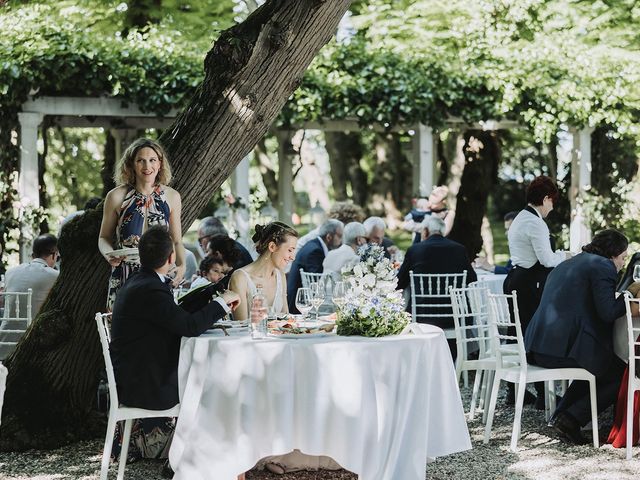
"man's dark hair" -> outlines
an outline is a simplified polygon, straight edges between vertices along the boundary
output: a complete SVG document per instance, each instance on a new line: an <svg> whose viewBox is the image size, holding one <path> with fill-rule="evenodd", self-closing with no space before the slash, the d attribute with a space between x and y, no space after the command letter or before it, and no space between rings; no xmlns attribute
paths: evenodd
<svg viewBox="0 0 640 480"><path fill-rule="evenodd" d="M582 247L583 252L595 254L602 256L609 259L617 256L623 253L628 248L628 240L623 234L613 229L607 229L597 233L589 244Z"/></svg>
<svg viewBox="0 0 640 480"><path fill-rule="evenodd" d="M43 258L48 256L57 252L57 238L53 235L48 233L39 236L35 239L33 245L32 254L33 258Z"/></svg>
<svg viewBox="0 0 640 480"><path fill-rule="evenodd" d="M503 220L505 222L514 220L517 215L518 215L519 211L510 211L504 215Z"/></svg>
<svg viewBox="0 0 640 480"><path fill-rule="evenodd" d="M215 256L225 263L232 266L236 264L240 257L241 253L236 244L236 241L225 235L215 235L210 238L208 245L207 254L209 256Z"/></svg>
<svg viewBox="0 0 640 480"><path fill-rule="evenodd" d="M549 196L555 205L559 197L559 192L557 187L551 178L542 175L535 178L528 187L526 193L526 202L536 206L542 205L545 197Z"/></svg>
<svg viewBox="0 0 640 480"><path fill-rule="evenodd" d="M151 226L141 237L138 246L141 266L150 269L154 270L163 266L167 261L173 250L173 240L166 226Z"/></svg>

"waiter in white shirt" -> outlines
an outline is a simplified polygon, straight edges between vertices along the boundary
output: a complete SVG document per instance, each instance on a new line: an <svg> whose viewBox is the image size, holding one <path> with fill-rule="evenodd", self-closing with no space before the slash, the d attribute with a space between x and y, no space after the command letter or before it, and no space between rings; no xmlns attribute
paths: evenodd
<svg viewBox="0 0 640 480"><path fill-rule="evenodd" d="M509 294L513 291L517 291L518 306L523 335L529 323L539 304L546 279L550 271L560 263L571 256L569 252L559 251L553 251L550 240L550 232L544 220L553 209L554 203L558 198L559 192L555 184L549 177L539 176L534 179L528 187L526 193L527 207L516 216L508 232L508 240L509 248L514 267L507 276L504 283L504 292Z"/></svg>
<svg viewBox="0 0 640 480"><path fill-rule="evenodd" d="M503 285L504 293L509 294L516 290L519 314L523 335L526 335L526 329L540 302L546 279L552 269L566 259L570 258L571 253L562 251L553 251L551 243L549 230L544 220L553 209L554 203L559 198L559 192L554 182L548 176L539 176L534 179L528 187L526 194L527 207L518 213L508 231L508 241L510 254L514 267L508 274ZM539 399L536 403L536 408L544 408L543 397L543 384L535 384ZM512 392L508 396L507 400L510 404L509 397L514 397Z"/></svg>

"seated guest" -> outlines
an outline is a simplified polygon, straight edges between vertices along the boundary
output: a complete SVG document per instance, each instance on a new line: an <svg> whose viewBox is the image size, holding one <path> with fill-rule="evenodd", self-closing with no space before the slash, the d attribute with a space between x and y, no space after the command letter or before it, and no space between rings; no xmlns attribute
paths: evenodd
<svg viewBox="0 0 640 480"><path fill-rule="evenodd" d="M477 276L470 263L464 246L443 236L446 228L445 222L437 216L426 216L423 222L422 241L413 245L407 250L405 258L400 268L398 276L398 289L404 289L410 286L410 271L420 274L430 274L461 273L466 270L467 274L466 280L467 284L477 280ZM453 321L450 308L442 311L443 318L434 317L427 322L443 328L453 328ZM440 313L431 308L428 313ZM406 311L411 311L410 304ZM439 299L436 303L443 303Z"/></svg>
<svg viewBox="0 0 640 480"><path fill-rule="evenodd" d="M224 278L232 273L233 269L232 265L236 263L241 253L237 248L234 240L222 235L218 235L211 238L209 245L209 250L210 254L201 262L199 272L200 274L192 284L190 288L195 288L210 283L218 283Z"/></svg>
<svg viewBox="0 0 640 480"><path fill-rule="evenodd" d="M264 226L256 225L254 234L252 238L259 256L255 261L245 267L234 271L230 280L230 288L242 298L243 302L234 314L234 319L242 321L249 319L251 299L260 286L272 311L277 314L288 313L287 304L287 295L284 270L288 264L293 260L298 233L290 226L281 222L272 222Z"/></svg>
<svg viewBox="0 0 640 480"><path fill-rule="evenodd" d="M36 317L59 275L59 271L54 268L58 257L57 238L49 233L37 237L34 241L32 249L32 258L31 262L19 265L8 269L5 278L5 292L26 292L30 289L32 290L31 303L31 320ZM0 341L7 342L18 342L23 333L4 332L5 329L12 329L8 322L2 323L0 318ZM8 300L4 306L4 317L9 317L17 314L15 303ZM15 345L0 345L0 359L4 359L15 349ZM27 310L27 304L25 296L19 296L18 305L21 317Z"/></svg>
<svg viewBox="0 0 640 480"><path fill-rule="evenodd" d="M474 262L474 267L489 271L495 274L503 274L505 275L509 273L513 267L513 264L511 259L508 260L507 264L503 266L497 265L493 265L483 256L477 256ZM509 229L515 218L519 212L517 211L511 211L504 215L504 223L505 233L509 234L508 233Z"/></svg>
<svg viewBox="0 0 640 480"><path fill-rule="evenodd" d="M391 254L395 254L398 250L391 239L385 236L386 223L381 217L373 216L367 218L363 223L364 226L367 233L367 239L368 243L382 246L385 250L385 257L390 258Z"/></svg>
<svg viewBox="0 0 640 480"><path fill-rule="evenodd" d="M54 267L58 258L57 238L50 234L44 234L37 237L34 241L32 249L32 260L28 263L22 264L8 269L5 278L5 292L27 292L28 288L32 288L31 309L33 319L38 314L53 285L58 278L59 272ZM26 302L20 304L20 311L26 311Z"/></svg>
<svg viewBox="0 0 640 480"><path fill-rule="evenodd" d="M331 274L335 279L340 279L342 268L349 266L359 261L359 257L357 253L358 248L366 243L366 231L363 224L358 222L351 222L344 226L343 237L343 244L338 248L328 252L323 262L323 272Z"/></svg>
<svg viewBox="0 0 640 480"><path fill-rule="evenodd" d="M342 243L342 239L344 226L341 221L333 219L329 219L319 227L319 236L309 242L297 254L292 264L291 269L287 277L287 299L290 313L299 313L295 305L295 299L298 288L302 288L302 283L300 269L312 273L322 273L323 269L323 262L329 251L338 248Z"/></svg>
<svg viewBox="0 0 640 480"><path fill-rule="evenodd" d="M217 217L209 216L201 220L198 230L198 241L199 251L202 260L208 253L208 244L212 237L216 235L221 235L229 237L229 233L222 223ZM241 268L249 264L253 261L253 258L249 252L241 243L234 239L237 248L240 252L239 258L233 266L234 269Z"/></svg>
<svg viewBox="0 0 640 480"><path fill-rule="evenodd" d="M547 368L584 368L596 376L598 412L602 412L614 403L625 367L624 362L614 354L612 336L614 320L625 313L624 296L615 297L617 274L624 264L627 253L628 242L624 235L614 230L605 230L595 235L591 243L583 247L582 252L574 257L561 263L552 270L547 279L540 303L525 333L525 343L530 363ZM587 381L574 381L570 385L552 417L550 425L574 443L587 443L579 429L591 420L589 386Z"/></svg>
<svg viewBox="0 0 640 480"><path fill-rule="evenodd" d="M175 260L174 243L167 229L162 226L151 226L141 237L139 243L140 270L131 275L116 295L113 311L110 349L120 402L126 406L157 410L169 409L178 403L178 365L181 336L196 337L213 326L215 322L223 317L240 302L238 295L227 290L199 311L188 313L176 304L166 276ZM153 449L159 457L165 457L171 430L153 426L156 436L167 436ZM143 421L132 429L150 431ZM134 448L145 449L145 445L137 445L133 437ZM136 435L137 438L143 439L145 435Z"/></svg>

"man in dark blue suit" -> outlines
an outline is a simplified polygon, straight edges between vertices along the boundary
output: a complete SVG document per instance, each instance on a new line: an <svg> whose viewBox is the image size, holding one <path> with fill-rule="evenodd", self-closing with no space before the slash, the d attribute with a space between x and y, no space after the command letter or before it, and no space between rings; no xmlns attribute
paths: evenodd
<svg viewBox="0 0 640 480"><path fill-rule="evenodd" d="M406 289L410 283L410 271L420 274L426 274L463 273L466 269L467 275L467 284L477 280L476 274L470 263L466 250L464 246L443 236L446 226L443 220L435 216L427 216L422 224L422 241L411 246L406 253L405 258L398 275L398 289ZM431 309L426 313L442 313L442 318L435 317L427 322L442 328L453 328L453 321L451 309L442 308L442 312ZM411 312L411 304L406 310ZM434 303L442 303L441 299Z"/></svg>
<svg viewBox="0 0 640 480"><path fill-rule="evenodd" d="M295 305L295 299L298 288L301 288L302 284L300 269L312 273L323 273L323 262L328 251L335 249L341 246L344 226L341 221L334 219L329 219L319 227L319 236L310 241L298 252L287 276L287 298L288 308L290 313L299 313Z"/></svg>
<svg viewBox="0 0 640 480"><path fill-rule="evenodd" d="M139 247L141 269L130 277L117 294L113 310L110 348L120 403L126 406L157 410L169 409L178 403L178 363L181 338L198 336L238 305L240 300L237 294L227 291L195 313L188 313L176 304L166 277L174 262L173 240L165 227L155 226L148 229L140 238Z"/></svg>
<svg viewBox="0 0 640 480"><path fill-rule="evenodd" d="M540 303L526 331L525 342L529 362L547 368L584 368L596 376L598 412L602 412L615 402L625 365L614 353L612 340L614 320L625 313L624 296L615 297L617 274L624 264L627 253L628 240L622 234L614 230L604 230L596 235L590 244L583 247L583 252L557 266L549 275L545 285ZM569 387L554 413L550 425L574 443L587 443L579 428L591 421L589 389L587 381L573 381Z"/></svg>

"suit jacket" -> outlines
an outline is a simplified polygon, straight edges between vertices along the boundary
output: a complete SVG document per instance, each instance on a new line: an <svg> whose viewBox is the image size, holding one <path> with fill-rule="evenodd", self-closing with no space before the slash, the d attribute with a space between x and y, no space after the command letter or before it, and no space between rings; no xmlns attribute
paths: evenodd
<svg viewBox="0 0 640 480"><path fill-rule="evenodd" d="M528 326L525 341L527 351L555 357L573 359L581 366L597 376L601 375L607 371L614 356L612 335L614 320L625 313L624 297L615 298L617 272L612 261L601 256L588 253L581 253L555 267L548 277L543 292L540 304Z"/></svg>
<svg viewBox="0 0 640 480"><path fill-rule="evenodd" d="M408 249L398 275L398 289L404 289L410 286L410 271L421 274L461 273L466 270L467 274L466 280L467 284L477 280L476 274L470 263L465 247L456 242L439 235L432 235L425 240L413 245ZM444 328L454 327L451 307L444 307L440 309L433 308L418 309L418 313L440 314L443 316L430 318L428 323ZM406 311L411 311L411 299ZM443 303L440 298L433 303Z"/></svg>
<svg viewBox="0 0 640 480"><path fill-rule="evenodd" d="M305 272L318 273L323 273L323 262L325 258L325 253L318 237L310 241L298 252L287 276L287 300L289 312L294 313L298 313L295 303L295 298L297 290L302 286L300 271L301 267Z"/></svg>
<svg viewBox="0 0 640 480"><path fill-rule="evenodd" d="M131 276L117 293L113 311L110 349L120 403L127 406L158 410L171 408L179 402L178 393L178 363L181 338L197 336L213 326L216 321L225 315L225 310L217 301L212 301L199 311L188 313L176 304L169 286L163 283L156 271L143 269Z"/></svg>

